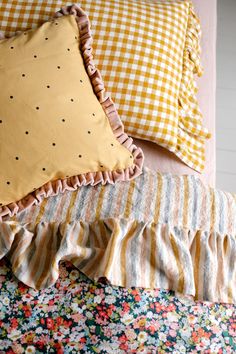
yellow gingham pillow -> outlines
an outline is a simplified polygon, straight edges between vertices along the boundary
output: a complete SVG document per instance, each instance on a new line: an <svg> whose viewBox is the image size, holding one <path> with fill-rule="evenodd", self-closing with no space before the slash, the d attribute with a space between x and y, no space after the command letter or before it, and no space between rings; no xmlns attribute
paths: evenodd
<svg viewBox="0 0 236 354"><path fill-rule="evenodd" d="M126 129L131 136L155 142L173 152L188 165L200 172L204 169L205 155L205 140L211 136L202 125L202 117L195 94L197 89L193 74L201 75L201 68L199 60L200 50L199 44L200 30L199 20L194 13L191 1L119 0L81 0L80 5L87 13L90 18L94 40L94 50L95 60L107 83L107 89L114 98L119 112Z"/></svg>
<svg viewBox="0 0 236 354"><path fill-rule="evenodd" d="M82 0L78 3L87 13L90 18L94 40L94 48L95 62L99 68L106 83L107 90L114 98L122 120L128 133L135 137L156 142L174 153L187 164L198 171L203 172L205 158L205 139L211 136L202 125L202 117L195 94L197 89L193 74L201 75L201 68L199 60L200 50L199 46L200 28L199 21L193 11L191 1L119 0ZM0 7L0 29L11 35L17 30L22 30L32 27L46 20L60 7L69 4L63 1L17 1L2 1L2 10Z"/></svg>

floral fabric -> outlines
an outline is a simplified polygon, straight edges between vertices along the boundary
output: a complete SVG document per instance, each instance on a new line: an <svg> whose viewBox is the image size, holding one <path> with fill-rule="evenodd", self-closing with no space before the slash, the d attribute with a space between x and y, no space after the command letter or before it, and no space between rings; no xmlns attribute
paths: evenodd
<svg viewBox="0 0 236 354"><path fill-rule="evenodd" d="M139 288L125 288L108 285L103 281L97 283L93 282L67 262L61 263L60 268L60 277L52 287L37 291L24 285L14 277L7 261L2 260L0 264L0 353L12 354L29 353L135 353L206 353L236 353L236 306L205 302L195 302L189 297L175 297L173 292L164 290L151 290Z"/></svg>

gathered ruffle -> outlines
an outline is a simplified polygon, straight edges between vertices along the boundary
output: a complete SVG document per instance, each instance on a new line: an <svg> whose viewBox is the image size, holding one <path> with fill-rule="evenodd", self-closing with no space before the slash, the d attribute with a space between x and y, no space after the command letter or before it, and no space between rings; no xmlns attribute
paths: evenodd
<svg viewBox="0 0 236 354"><path fill-rule="evenodd" d="M35 205L11 218L7 216L0 221L0 258L6 256L11 262L13 271L17 278L33 288L40 289L52 285L58 277L58 268L60 260L68 260L91 279L97 280L101 277L105 277L114 285L129 287L162 288L173 290L181 294L194 296L197 300L236 303L236 195L213 189L204 185L200 179L195 176L183 176L163 175L144 168L143 174L131 181L123 183L82 187L75 191L68 191L50 198L45 198L40 205Z"/></svg>
<svg viewBox="0 0 236 354"><path fill-rule="evenodd" d="M197 85L194 76L196 74L201 77L203 70L200 61L200 45L201 29L199 20L193 9L192 1L189 1L189 12L188 23L186 33L186 40L184 49L183 60L182 77L179 94L179 110L178 137L176 155L188 165L192 168L200 172L202 172L204 168L205 158L205 141L211 137L211 135L202 123L202 114L200 110L196 96L197 90Z"/></svg>
<svg viewBox="0 0 236 354"><path fill-rule="evenodd" d="M132 155L133 159L133 165L122 170L106 171L90 172L75 176L48 182L19 201L3 206L0 205L0 218L8 215L12 216L31 206L39 204L45 198L69 191L77 189L82 186L102 184L113 184L118 181L124 181L131 180L141 174L143 165L144 157L142 150L133 143L133 139L128 136L124 131L124 127L121 121L115 106L111 98L106 95L103 81L100 72L94 65L92 51L92 39L89 20L85 12L76 5L72 5L61 10L61 12L56 13L55 17L59 17L65 15L74 15L78 25L80 36L80 47L86 69L95 93L107 116L114 135L121 145L128 149Z"/></svg>
<svg viewBox="0 0 236 354"><path fill-rule="evenodd" d="M27 285L38 290L53 285L59 276L59 261L64 260L69 261L91 279L96 281L104 277L112 284L117 286L128 287L160 288L173 290L181 295L191 295L197 300L231 303L236 302L235 291L235 269L236 243L235 236L229 235L222 235L216 232L193 230L158 223L121 219L108 219L91 222L51 223L42 222L36 225L32 224L20 224L9 221L0 223L1 245L0 259L6 254L12 265L13 272L17 278Z"/></svg>

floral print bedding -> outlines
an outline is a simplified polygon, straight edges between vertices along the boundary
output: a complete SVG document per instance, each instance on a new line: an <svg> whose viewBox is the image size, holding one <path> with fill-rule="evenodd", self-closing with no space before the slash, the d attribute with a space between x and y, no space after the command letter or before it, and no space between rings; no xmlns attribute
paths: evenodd
<svg viewBox="0 0 236 354"><path fill-rule="evenodd" d="M105 279L98 283L92 281L79 271L70 262L61 262L60 267L60 277L54 285L48 288L38 291L28 287L15 278L7 261L3 259L0 264L0 353L12 354L29 353L135 353L196 353L215 354L236 353L236 309L235 305L204 302L194 302L191 297L176 297L173 292L165 290L151 290L139 288L125 288L113 286L106 283Z"/></svg>

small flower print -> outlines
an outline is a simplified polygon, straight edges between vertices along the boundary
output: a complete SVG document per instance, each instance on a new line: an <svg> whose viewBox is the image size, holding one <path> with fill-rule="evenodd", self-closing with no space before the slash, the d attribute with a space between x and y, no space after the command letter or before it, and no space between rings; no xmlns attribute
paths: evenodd
<svg viewBox="0 0 236 354"><path fill-rule="evenodd" d="M109 304L112 304L116 302L116 300L115 296L109 295L105 297L105 302Z"/></svg>
<svg viewBox="0 0 236 354"><path fill-rule="evenodd" d="M31 346L28 346L26 349L25 353L30 354L32 354L36 352L35 347Z"/></svg>
<svg viewBox="0 0 236 354"><path fill-rule="evenodd" d="M16 329L12 330L8 335L9 339L12 339L10 340L15 341L21 337L22 335L21 331L20 331Z"/></svg>
<svg viewBox="0 0 236 354"><path fill-rule="evenodd" d="M5 297L2 299L2 304L5 306L9 306L10 302L9 298Z"/></svg>
<svg viewBox="0 0 236 354"><path fill-rule="evenodd" d="M125 314L121 320L125 325L129 325L130 324L134 321L134 317L130 314Z"/></svg>
<svg viewBox="0 0 236 354"><path fill-rule="evenodd" d="M102 300L100 296L99 295L94 297L94 302L100 304Z"/></svg>
<svg viewBox="0 0 236 354"><path fill-rule="evenodd" d="M146 332L140 332L137 338L139 342L143 343L147 341L147 337L148 337Z"/></svg>
<svg viewBox="0 0 236 354"><path fill-rule="evenodd" d="M72 281L78 279L79 277L79 273L80 275L79 271L75 270L72 270L70 273L69 277Z"/></svg>
<svg viewBox="0 0 236 354"><path fill-rule="evenodd" d="M204 352L206 354L216 353L225 354L236 352L235 340L236 336L236 309L234 305L228 305L208 303L198 303L189 298L175 297L173 292L158 289L150 290L132 288L128 289L91 281L68 262L61 262L60 267L60 276L55 285L37 292L20 282L12 275L11 268L5 261L1 261L0 272L5 274L0 276L1 299L0 304L0 323L1 333L0 350L8 354L39 353L54 352L58 354L85 352L98 353L102 352L111 353L161 353L170 352L179 354ZM1 272L1 265L5 269Z"/></svg>

